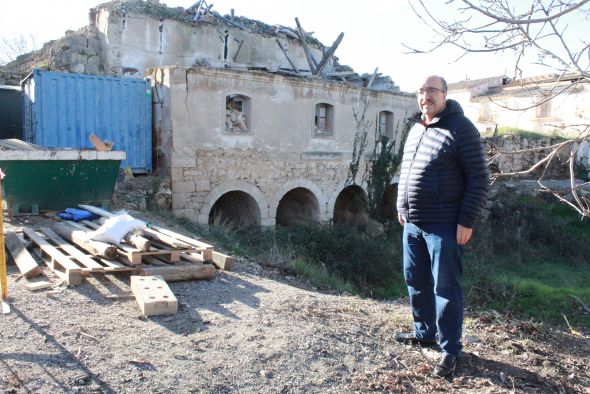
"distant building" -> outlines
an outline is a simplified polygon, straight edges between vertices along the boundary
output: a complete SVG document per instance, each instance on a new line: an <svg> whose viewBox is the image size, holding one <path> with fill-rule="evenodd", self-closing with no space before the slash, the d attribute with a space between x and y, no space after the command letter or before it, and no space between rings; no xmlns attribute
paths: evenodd
<svg viewBox="0 0 590 394"><path fill-rule="evenodd" d="M590 81L582 79L579 74L569 74L562 76L555 74L546 75L518 80L512 80L505 76L500 76L474 80L468 80L449 84L449 90L448 97L459 101L468 117L473 121L481 132L487 135L492 135L496 129L504 127L539 133L547 136L566 133L567 125L586 124L590 123Z"/></svg>

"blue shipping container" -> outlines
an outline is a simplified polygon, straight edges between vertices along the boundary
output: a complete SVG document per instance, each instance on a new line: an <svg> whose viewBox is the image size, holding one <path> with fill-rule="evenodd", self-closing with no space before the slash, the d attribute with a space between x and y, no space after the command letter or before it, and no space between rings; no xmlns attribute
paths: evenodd
<svg viewBox="0 0 590 394"><path fill-rule="evenodd" d="M22 83L24 98L24 137L26 141L50 148L94 148L89 136L94 132L100 139L114 142L113 149L126 151L126 159L121 164L122 168L130 167L134 173L152 172L151 87L147 80L138 79L66 73L38 70L34 70Z"/></svg>

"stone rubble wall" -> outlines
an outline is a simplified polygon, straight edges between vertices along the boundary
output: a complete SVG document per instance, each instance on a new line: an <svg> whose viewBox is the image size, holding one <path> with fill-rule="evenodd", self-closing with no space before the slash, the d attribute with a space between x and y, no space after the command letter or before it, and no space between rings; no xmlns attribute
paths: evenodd
<svg viewBox="0 0 590 394"><path fill-rule="evenodd" d="M243 190L256 199L260 209L263 224L274 224L274 219L279 202L286 192L297 187L308 188L317 198L320 208L320 220L326 221L331 218L336 197L343 187L348 175L349 162L341 160L301 160L301 156L296 153L283 154L247 149L245 150L197 150L196 155L198 167L173 167L171 174L172 210L177 216L195 219L202 223L207 223L209 211L218 198L225 193L234 190ZM362 170L357 179L362 180ZM260 192L252 192L253 188Z"/></svg>
<svg viewBox="0 0 590 394"><path fill-rule="evenodd" d="M529 169L536 163L546 157L550 150L538 150L513 154L503 154L496 158L491 166L492 171L499 171L503 173L522 171ZM500 136L485 139L487 142L506 152L518 151L540 147L548 147L558 142L554 138L548 137L534 139L530 139L520 136ZM544 177L560 179L569 177L569 167L563 164L569 159L569 150L562 150ZM542 168L526 176L526 178L534 179L541 174Z"/></svg>

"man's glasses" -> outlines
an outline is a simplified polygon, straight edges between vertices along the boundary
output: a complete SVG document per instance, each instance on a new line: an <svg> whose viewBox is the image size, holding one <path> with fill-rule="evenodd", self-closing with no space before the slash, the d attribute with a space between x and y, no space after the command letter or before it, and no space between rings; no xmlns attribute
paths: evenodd
<svg viewBox="0 0 590 394"><path fill-rule="evenodd" d="M429 87L425 88L421 88L418 90L416 92L417 95L422 95L427 94L432 95L436 93L443 93L446 91L433 87Z"/></svg>

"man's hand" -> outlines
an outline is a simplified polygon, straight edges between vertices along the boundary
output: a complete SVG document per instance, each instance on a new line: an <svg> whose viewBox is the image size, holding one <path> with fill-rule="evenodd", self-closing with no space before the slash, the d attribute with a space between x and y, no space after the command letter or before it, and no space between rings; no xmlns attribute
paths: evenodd
<svg viewBox="0 0 590 394"><path fill-rule="evenodd" d="M399 223L403 226L405 222L402 214L400 213L398 213L398 219Z"/></svg>
<svg viewBox="0 0 590 394"><path fill-rule="evenodd" d="M456 239L458 244L461 245L465 245L471 238L473 232L472 228L465 227L459 224L457 226L457 234Z"/></svg>

